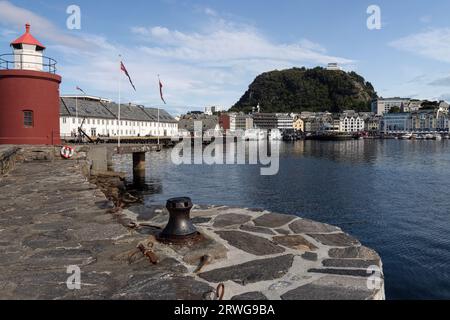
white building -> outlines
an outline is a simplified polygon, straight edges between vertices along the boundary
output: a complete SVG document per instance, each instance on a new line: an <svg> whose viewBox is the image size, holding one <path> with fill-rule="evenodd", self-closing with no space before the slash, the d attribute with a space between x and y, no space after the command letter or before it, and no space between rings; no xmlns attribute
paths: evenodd
<svg viewBox="0 0 450 320"><path fill-rule="evenodd" d="M364 131L365 123L364 119L358 115L345 115L345 114L339 118L339 120L338 127L336 122L335 121L334 130L338 129L339 132L351 133L360 132Z"/></svg>
<svg viewBox="0 0 450 320"><path fill-rule="evenodd" d="M205 112L203 112L207 115L211 116L218 112L221 112L222 110L222 108L216 106L212 106L210 107L205 107Z"/></svg>
<svg viewBox="0 0 450 320"><path fill-rule="evenodd" d="M164 110L159 108L159 123L158 120L158 109L145 107L131 104L121 104L121 111L120 124L118 120L118 105L106 99L84 96L65 96L60 98L60 133L62 138L71 137L77 134L79 126L87 134L92 137L105 136L115 137L120 135L121 137L166 136L174 136L178 134L178 122Z"/></svg>
<svg viewBox="0 0 450 320"><path fill-rule="evenodd" d="M338 63L328 63L327 70L330 71L340 71L342 70L341 67L339 67Z"/></svg>
<svg viewBox="0 0 450 320"><path fill-rule="evenodd" d="M392 108L397 107L403 110L403 108L408 107L410 103L411 99L407 98L401 98L395 97L397 98L389 98L385 99L381 98L377 99L372 102L372 112L376 114L381 116L385 114L390 112Z"/></svg>
<svg viewBox="0 0 450 320"><path fill-rule="evenodd" d="M253 116L253 120L255 128L262 129L266 129L293 130L293 125L294 120L289 114L275 113L255 113L251 116Z"/></svg>

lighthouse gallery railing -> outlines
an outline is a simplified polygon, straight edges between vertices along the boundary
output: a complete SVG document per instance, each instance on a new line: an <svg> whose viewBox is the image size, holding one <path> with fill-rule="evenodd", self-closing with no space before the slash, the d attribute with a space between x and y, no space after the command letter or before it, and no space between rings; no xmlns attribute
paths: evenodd
<svg viewBox="0 0 450 320"><path fill-rule="evenodd" d="M4 54L0 56L0 69L7 70L37 70L54 74L56 73L56 66L57 62L54 59L44 56L29 54ZM29 68L30 65L36 68ZM32 60L38 58L36 62Z"/></svg>

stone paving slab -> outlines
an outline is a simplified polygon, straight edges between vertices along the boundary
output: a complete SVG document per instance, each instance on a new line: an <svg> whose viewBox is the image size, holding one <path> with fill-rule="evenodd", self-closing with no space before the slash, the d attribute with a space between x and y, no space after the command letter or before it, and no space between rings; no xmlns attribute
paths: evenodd
<svg viewBox="0 0 450 320"><path fill-rule="evenodd" d="M114 207L101 191L80 173L86 171L84 161L56 161L20 163L7 175L0 178L0 298L6 299L210 299L221 282L225 287L225 299L243 300L288 299L384 299L383 277L377 289L367 289L368 267L377 266L382 270L382 263L379 255L336 227L292 216L276 214L260 209L233 208L224 206L195 206L191 214L194 223L204 236L204 241L185 246L157 243L155 236L168 221L168 211L161 206L148 207L137 205L122 210ZM81 290L69 290L66 286L68 265L77 265L81 270ZM155 266L137 248L138 244L151 249L159 261Z"/></svg>

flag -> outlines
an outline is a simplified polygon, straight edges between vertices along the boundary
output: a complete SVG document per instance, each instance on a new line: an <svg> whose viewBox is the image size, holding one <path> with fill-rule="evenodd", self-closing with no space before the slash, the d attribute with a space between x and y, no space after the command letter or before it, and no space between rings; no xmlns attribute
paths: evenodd
<svg viewBox="0 0 450 320"><path fill-rule="evenodd" d="M159 75L158 77L159 81L160 95L161 99L164 103L165 105L166 103L163 97L163 90L162 92L163 86L160 79L159 80Z"/></svg>
<svg viewBox="0 0 450 320"><path fill-rule="evenodd" d="M135 91L136 91L136 89L129 74L122 61L121 62L121 70L125 73L128 78L130 82L130 83Z"/></svg>
<svg viewBox="0 0 450 320"><path fill-rule="evenodd" d="M81 92L86 95L86 94L81 88L77 86L76 89L77 90Z"/></svg>

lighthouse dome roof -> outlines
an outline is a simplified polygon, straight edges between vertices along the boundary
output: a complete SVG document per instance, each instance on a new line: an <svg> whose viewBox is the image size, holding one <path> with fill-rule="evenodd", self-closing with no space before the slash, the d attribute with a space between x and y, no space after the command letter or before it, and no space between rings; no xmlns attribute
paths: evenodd
<svg viewBox="0 0 450 320"><path fill-rule="evenodd" d="M39 50L44 50L45 46L40 43L30 32L30 24L26 24L26 32L21 36L15 40L11 43L11 46L16 46L21 44L36 45L36 49Z"/></svg>

